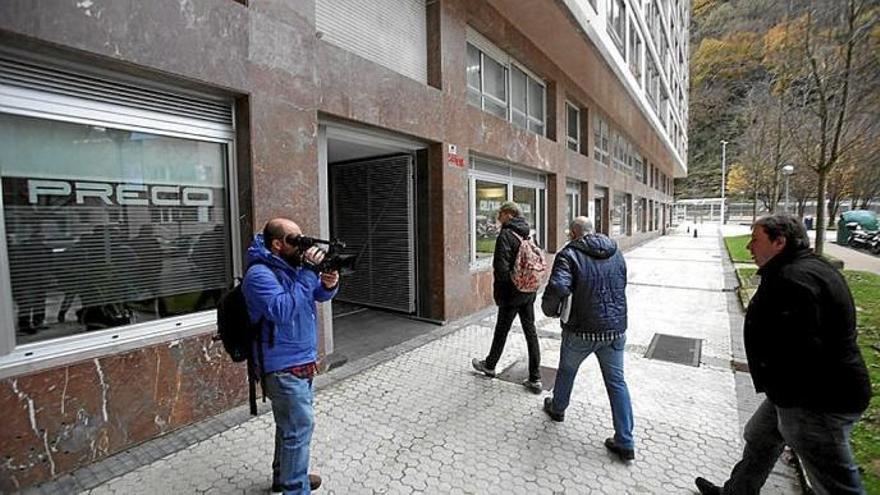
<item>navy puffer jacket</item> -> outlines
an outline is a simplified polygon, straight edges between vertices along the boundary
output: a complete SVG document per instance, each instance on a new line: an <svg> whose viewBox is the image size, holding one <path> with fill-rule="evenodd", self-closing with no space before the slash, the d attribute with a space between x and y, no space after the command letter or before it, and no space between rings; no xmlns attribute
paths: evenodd
<svg viewBox="0 0 880 495"><path fill-rule="evenodd" d="M559 316L563 300L569 295L573 298L569 320L561 325L565 332L618 333L627 330L627 310L626 295L627 273L625 261L615 242L603 234L590 234L569 243L556 255L550 279L542 298L542 309L545 315L553 317Z"/></svg>

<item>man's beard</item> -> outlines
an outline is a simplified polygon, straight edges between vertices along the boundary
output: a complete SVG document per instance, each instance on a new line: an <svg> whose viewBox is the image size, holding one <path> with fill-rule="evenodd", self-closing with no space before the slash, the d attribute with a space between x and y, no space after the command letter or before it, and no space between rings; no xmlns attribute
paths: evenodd
<svg viewBox="0 0 880 495"><path fill-rule="evenodd" d="M298 267L301 263L301 254L297 251L295 251L291 254L281 254L282 259L286 262L293 267Z"/></svg>

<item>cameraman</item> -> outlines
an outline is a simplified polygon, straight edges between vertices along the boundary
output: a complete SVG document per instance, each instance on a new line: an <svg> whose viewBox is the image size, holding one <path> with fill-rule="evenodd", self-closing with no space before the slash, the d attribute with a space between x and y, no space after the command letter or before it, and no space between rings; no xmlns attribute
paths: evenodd
<svg viewBox="0 0 880 495"><path fill-rule="evenodd" d="M317 352L316 303L328 301L337 294L339 275L336 271L318 274L315 270L325 256L325 252L314 245L303 252L292 241L302 234L300 227L288 218L274 218L267 223L262 233L256 235L248 251L248 269L243 282L243 289L251 322L261 322L260 342L255 343L256 363L264 369L259 371L266 393L270 398L276 426L272 491L287 494L307 494L321 484L321 477L308 474L310 441L314 423L312 379L316 369Z"/></svg>

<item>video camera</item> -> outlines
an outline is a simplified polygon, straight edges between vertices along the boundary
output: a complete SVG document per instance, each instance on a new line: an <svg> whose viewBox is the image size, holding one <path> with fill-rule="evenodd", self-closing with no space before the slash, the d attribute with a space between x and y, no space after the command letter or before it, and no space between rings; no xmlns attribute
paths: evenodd
<svg viewBox="0 0 880 495"><path fill-rule="evenodd" d="M291 234L285 237L285 242L290 245L296 247L303 253L310 248L318 244L323 244L328 246L325 256L321 263L316 265L307 262L303 264L318 273L325 273L335 271L342 273L346 273L354 271L358 256L355 254L341 254L340 251L346 248L346 244L338 239L326 240L300 235Z"/></svg>

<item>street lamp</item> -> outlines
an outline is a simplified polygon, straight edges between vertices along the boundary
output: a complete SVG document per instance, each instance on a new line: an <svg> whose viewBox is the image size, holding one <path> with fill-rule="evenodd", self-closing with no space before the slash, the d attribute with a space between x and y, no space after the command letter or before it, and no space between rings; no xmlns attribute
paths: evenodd
<svg viewBox="0 0 880 495"><path fill-rule="evenodd" d="M782 167L782 172L785 178L785 196L784 209L786 214L790 213L789 212L789 184L790 176L793 174L794 168L793 166L789 164Z"/></svg>
<svg viewBox="0 0 880 495"><path fill-rule="evenodd" d="M726 168L726 145L729 143L725 140L721 140L720 142L722 146L722 166L721 189L721 225L726 224L725 217L725 190Z"/></svg>

